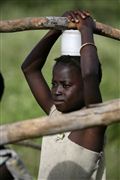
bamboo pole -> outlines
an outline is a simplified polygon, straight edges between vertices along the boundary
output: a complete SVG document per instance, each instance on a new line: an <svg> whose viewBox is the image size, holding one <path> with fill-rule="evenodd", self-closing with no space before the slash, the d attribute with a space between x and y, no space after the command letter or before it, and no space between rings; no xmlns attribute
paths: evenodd
<svg viewBox="0 0 120 180"><path fill-rule="evenodd" d="M103 103L98 104L89 108L69 113L63 114L58 115L57 117L52 116L51 118L47 116L30 120L28 120L11 124L3 125L0 128L0 135L1 133L0 140L0 145L11 143L27 139L36 138L42 136L55 134L70 131L92 127L96 126L105 125L109 125L113 123L117 123L120 122L120 99L116 99L118 100L114 100Z"/></svg>
<svg viewBox="0 0 120 180"><path fill-rule="evenodd" d="M69 29L76 29L76 27L75 23L69 22L67 18L65 17L54 17L51 16L47 17L29 17L22 19L10 20L6 20L0 21L0 32L4 33L13 32L23 31L30 30L50 29L62 29L60 30ZM120 40L120 30L116 28L114 28L108 25L98 22L95 21L95 27L96 25L95 32L93 33L104 36L118 40Z"/></svg>

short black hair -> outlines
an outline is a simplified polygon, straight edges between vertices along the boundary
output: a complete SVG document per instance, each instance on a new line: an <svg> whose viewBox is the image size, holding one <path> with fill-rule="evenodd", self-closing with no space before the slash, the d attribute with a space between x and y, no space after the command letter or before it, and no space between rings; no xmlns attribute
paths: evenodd
<svg viewBox="0 0 120 180"><path fill-rule="evenodd" d="M54 64L56 65L60 63L64 63L63 64L75 66L77 69L81 70L80 65L80 56L72 56L68 55L65 55L61 56L55 59L56 63Z"/></svg>
<svg viewBox="0 0 120 180"><path fill-rule="evenodd" d="M54 66L55 66L62 63L63 64L67 65L71 65L75 67L79 70L80 70L81 73L80 60L80 56L73 56L67 55L63 55L55 59L56 62ZM101 82L102 76L102 71L100 61L99 64L99 73L98 71L99 75L99 84Z"/></svg>

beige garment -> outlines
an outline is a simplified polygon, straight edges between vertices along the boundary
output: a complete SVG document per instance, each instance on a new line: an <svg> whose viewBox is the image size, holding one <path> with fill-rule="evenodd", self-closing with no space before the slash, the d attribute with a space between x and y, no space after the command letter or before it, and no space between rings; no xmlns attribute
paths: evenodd
<svg viewBox="0 0 120 180"><path fill-rule="evenodd" d="M105 176L103 176L103 174L105 175L104 171L103 158L103 153L98 153L94 152L82 147L68 139L68 136L70 132L67 133L44 137L43 139L41 155L40 166L38 180L105 180ZM60 112L53 108L50 114L50 116L54 115L57 116Z"/></svg>

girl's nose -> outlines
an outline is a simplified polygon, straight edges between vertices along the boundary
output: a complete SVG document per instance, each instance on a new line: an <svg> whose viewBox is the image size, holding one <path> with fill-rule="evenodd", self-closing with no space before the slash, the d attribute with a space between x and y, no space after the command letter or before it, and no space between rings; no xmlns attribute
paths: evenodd
<svg viewBox="0 0 120 180"><path fill-rule="evenodd" d="M56 89L55 94L57 95L61 95L63 92L63 88L60 84Z"/></svg>

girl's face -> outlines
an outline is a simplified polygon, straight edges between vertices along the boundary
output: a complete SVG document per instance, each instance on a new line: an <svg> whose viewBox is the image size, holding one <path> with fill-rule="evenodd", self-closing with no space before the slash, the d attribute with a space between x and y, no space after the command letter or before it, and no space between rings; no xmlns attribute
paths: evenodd
<svg viewBox="0 0 120 180"><path fill-rule="evenodd" d="M76 68L72 66L68 65L60 64L58 64L54 67L53 72L52 86L51 90L53 101L57 109L58 110L64 113L69 112L80 109L84 106L83 86L83 84L80 71Z"/></svg>

